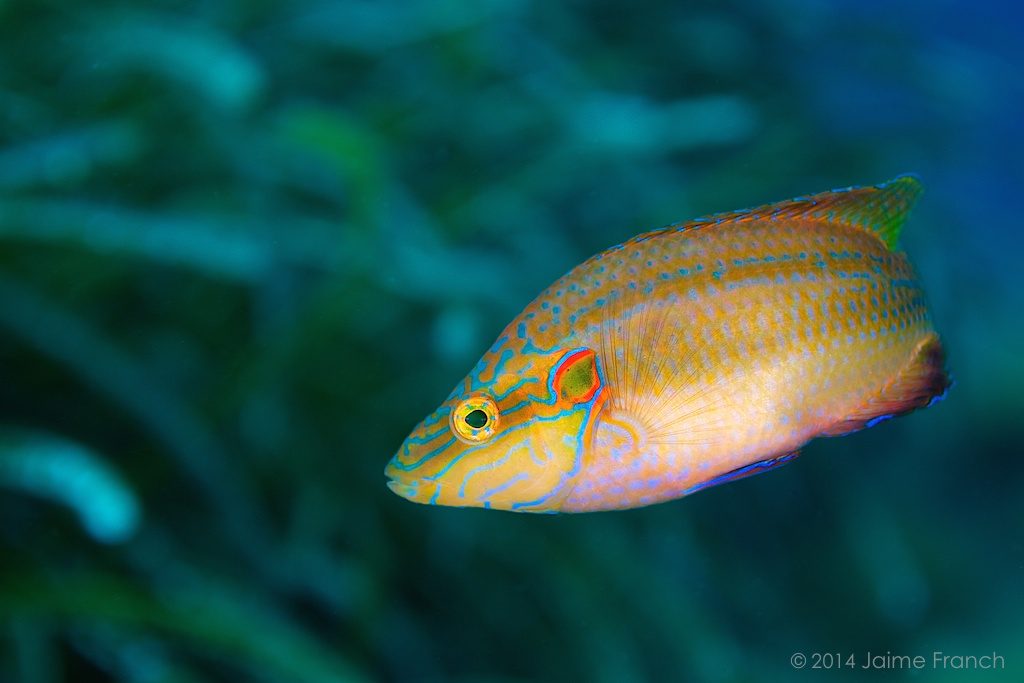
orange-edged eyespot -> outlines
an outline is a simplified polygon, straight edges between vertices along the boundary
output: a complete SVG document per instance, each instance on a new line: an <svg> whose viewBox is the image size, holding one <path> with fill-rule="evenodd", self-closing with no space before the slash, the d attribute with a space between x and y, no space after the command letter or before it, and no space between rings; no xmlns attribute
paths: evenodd
<svg viewBox="0 0 1024 683"><path fill-rule="evenodd" d="M584 348L571 353L562 359L554 371L552 386L558 398L562 401L574 404L584 403L590 400L601 387L601 379L597 367L596 353L592 350Z"/></svg>
<svg viewBox="0 0 1024 683"><path fill-rule="evenodd" d="M483 395L474 395L457 404L451 413L450 421L451 429L458 439L466 443L474 444L486 441L496 432L499 422L499 414L498 407L490 397Z"/></svg>

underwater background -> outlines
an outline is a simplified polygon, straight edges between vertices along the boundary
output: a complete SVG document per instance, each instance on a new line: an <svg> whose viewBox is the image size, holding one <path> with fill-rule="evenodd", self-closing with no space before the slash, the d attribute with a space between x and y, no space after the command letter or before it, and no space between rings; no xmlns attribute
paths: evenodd
<svg viewBox="0 0 1024 683"><path fill-rule="evenodd" d="M92 2L0 0L0 682L377 681L589 681L1024 680L1024 306L1020 191L1024 183L1024 10L1018 3L953 0L613 2L499 0ZM849 437L812 442L796 464L671 503L613 514L541 516L415 506L387 490L382 469L412 427L442 400L504 327L543 287L588 256L648 228L845 185L881 182L903 172L918 172L927 189L901 238L922 279L956 384L942 404ZM859 669L868 653L927 658L921 670ZM933 654L1003 657L1003 666L984 670L934 664ZM828 652L857 665L812 671Z"/></svg>

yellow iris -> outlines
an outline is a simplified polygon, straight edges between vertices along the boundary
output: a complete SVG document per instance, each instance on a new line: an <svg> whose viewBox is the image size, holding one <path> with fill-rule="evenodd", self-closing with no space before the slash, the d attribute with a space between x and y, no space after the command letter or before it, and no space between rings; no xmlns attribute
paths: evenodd
<svg viewBox="0 0 1024 683"><path fill-rule="evenodd" d="M497 406L489 396L479 395L467 398L458 404L452 412L450 420L452 432L463 442L473 444L485 441L495 434L499 421L499 414Z"/></svg>

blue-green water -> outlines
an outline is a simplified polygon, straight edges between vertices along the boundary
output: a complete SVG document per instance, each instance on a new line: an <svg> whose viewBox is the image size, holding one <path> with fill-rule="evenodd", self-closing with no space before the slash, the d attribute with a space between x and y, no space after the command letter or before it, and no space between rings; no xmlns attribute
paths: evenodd
<svg viewBox="0 0 1024 683"><path fill-rule="evenodd" d="M526 0L83 3L7 0L0 10L0 681L589 681L1024 680L1024 335L1020 229L1024 106L1020 7L1008 2L530 2ZM505 325L540 289L587 256L643 230L694 216L851 184L878 182L912 170L928 187L901 240L919 270L957 384L940 405L849 437L814 442L796 464L663 506L593 516L536 516L415 506L388 492L381 470L412 426L437 405Z"/></svg>

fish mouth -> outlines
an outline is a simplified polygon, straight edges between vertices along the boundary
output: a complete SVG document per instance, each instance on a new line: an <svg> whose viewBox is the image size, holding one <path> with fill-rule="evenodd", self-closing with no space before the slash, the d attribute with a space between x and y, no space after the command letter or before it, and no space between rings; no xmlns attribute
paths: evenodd
<svg viewBox="0 0 1024 683"><path fill-rule="evenodd" d="M416 503L431 504L434 500L434 494L438 487L437 482L420 479L407 479L403 471L396 466L393 459L386 468L384 474L388 479L386 483L389 489L399 496Z"/></svg>
<svg viewBox="0 0 1024 683"><path fill-rule="evenodd" d="M410 483L401 482L394 479L390 479L386 482L389 489L401 497L409 499L415 496L418 488L418 482Z"/></svg>

